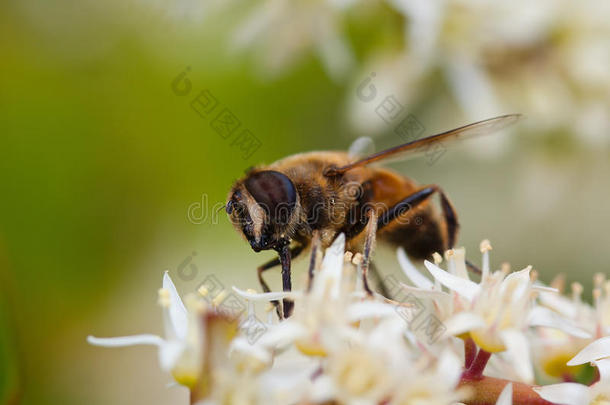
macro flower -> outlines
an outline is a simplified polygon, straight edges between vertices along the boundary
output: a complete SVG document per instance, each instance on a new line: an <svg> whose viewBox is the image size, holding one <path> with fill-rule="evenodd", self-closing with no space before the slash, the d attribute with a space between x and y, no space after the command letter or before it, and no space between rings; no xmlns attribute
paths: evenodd
<svg viewBox="0 0 610 405"><path fill-rule="evenodd" d="M272 76L289 68L305 56L308 52L312 52L318 56L330 77L338 81L350 70L354 62L350 45L344 36L342 24L343 14L356 0L289 1L273 0L266 0L259 2L237 29L233 36L233 44L238 50L254 49L262 73Z"/></svg>
<svg viewBox="0 0 610 405"><path fill-rule="evenodd" d="M569 361L555 358L556 368L593 365L599 370L600 380L591 386L573 383L554 384L542 387L533 386L535 359L530 355L532 347L546 341L538 331L557 331L582 343L591 337L577 320L553 309L566 298L549 298L557 289L542 285L532 273L531 266L511 274L504 265L501 270L491 271L489 241L481 243L482 273L480 282L472 281L468 273L464 248L445 251L446 270L441 268L442 257L435 253L434 262L423 263L433 279L421 273L399 249L397 259L413 286L398 282L391 297L365 293L362 280L362 255L345 251L345 236L340 234L326 251L314 260L314 275L310 284L301 291L259 293L254 290L233 287L234 294L246 303L248 309L233 317L221 305L229 293L222 292L214 296L203 286L194 294L188 294L184 305L167 272L158 296L164 313L165 337L147 335L113 338L87 338L91 344L110 347L152 343L158 347L161 367L171 373L175 380L189 389L192 405L259 404L435 405L480 403L505 405L538 403L544 398L555 403L579 404L602 403L609 393L610 337L604 337L588 345ZM294 301L294 314L289 318L276 320L274 304L285 299ZM256 308L265 305L266 321L259 321Z"/></svg>
<svg viewBox="0 0 610 405"><path fill-rule="evenodd" d="M593 342L584 348L566 364L573 366L586 363L590 363L595 366L599 375L599 381L589 386L571 382L550 385L539 387L535 389L541 397L549 401L560 404L581 405L597 405L610 404L610 337L604 337Z"/></svg>
<svg viewBox="0 0 610 405"><path fill-rule="evenodd" d="M199 377L201 365L200 360L200 329L198 319L196 302L190 301L191 309L187 310L174 285L169 275L166 271L163 277L163 285L159 292L159 303L162 307L165 333L165 338L155 335L147 334L119 337L103 338L88 336L87 341L92 345L108 347L120 347L136 345L153 345L158 347L160 365L163 370L171 373L178 383L191 387Z"/></svg>
<svg viewBox="0 0 610 405"><path fill-rule="evenodd" d="M609 146L608 137L601 136L610 129L610 79L600 70L610 62L610 28L606 22L610 16L610 7L604 0L587 0L576 4L567 0L507 3L475 0L435 0L423 2L408 0L391 0L387 3L405 18L404 30L405 48L391 57L374 55L361 71L362 75L381 71L382 81L394 83L393 87L383 86L386 95L393 94L405 106L415 105L421 100L416 96L427 93L421 88L433 77L442 76L462 113L472 120L513 110L526 111L531 118L523 123L534 137L561 130L567 131L591 146ZM491 152L498 150L504 138L496 137L487 141ZM379 129L384 127L384 121L372 119L372 123ZM392 65L409 67L402 70L387 68ZM358 119L358 114L350 114L353 120ZM355 108L363 107L354 103ZM370 124L365 130L371 131Z"/></svg>
<svg viewBox="0 0 610 405"><path fill-rule="evenodd" d="M482 241L481 250L483 255L481 280L478 284L470 280L468 273L463 249L455 249L447 252L448 271L444 270L435 264L425 260L425 265L437 284L435 285L416 270L403 253L399 252L398 256L407 277L429 296L434 302L434 307L446 326L446 335L462 337L467 345L470 338L483 351L478 354L506 352L506 356L520 380L526 382L533 382L534 374L530 356L531 350L528 332L528 327L537 326L558 329L567 334L585 338L591 336L548 309L535 305L535 299L540 292L555 294L554 289L535 283L531 276L531 266L517 272L509 273L506 268L494 272L490 271L489 254L491 247L488 241ZM450 293L441 292L440 284L448 288ZM405 287L410 292L414 288Z"/></svg>

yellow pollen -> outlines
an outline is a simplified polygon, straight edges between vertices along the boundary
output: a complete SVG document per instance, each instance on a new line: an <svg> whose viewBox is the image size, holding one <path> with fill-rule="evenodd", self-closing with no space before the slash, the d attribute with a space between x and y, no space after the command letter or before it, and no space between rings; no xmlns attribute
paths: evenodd
<svg viewBox="0 0 610 405"><path fill-rule="evenodd" d="M511 272L511 268L510 263L506 262L505 262L501 264L501 272L506 275L510 273Z"/></svg>
<svg viewBox="0 0 610 405"><path fill-rule="evenodd" d="M197 291L198 291L198 293L204 297L208 295L209 292L207 288L203 285L199 287Z"/></svg>
<svg viewBox="0 0 610 405"><path fill-rule="evenodd" d="M224 300L228 294L225 289L224 291L223 289L212 301L212 305L216 307L220 305Z"/></svg>
<svg viewBox="0 0 610 405"><path fill-rule="evenodd" d="M492 250L493 249L491 245L489 240L485 239L480 244L480 249L481 253L484 253Z"/></svg>
<svg viewBox="0 0 610 405"><path fill-rule="evenodd" d="M158 301L159 305L166 308L170 306L171 303L170 294L168 290L164 288L160 288L158 291Z"/></svg>
<svg viewBox="0 0 610 405"><path fill-rule="evenodd" d="M451 258L455 255L455 251L452 249L450 249L445 252L445 258L446 260L450 260L450 258Z"/></svg>
<svg viewBox="0 0 610 405"><path fill-rule="evenodd" d="M438 265L441 263L442 263L443 259L441 255L437 252L434 252L432 256L435 264Z"/></svg>
<svg viewBox="0 0 610 405"><path fill-rule="evenodd" d="M538 280L538 277L539 275L537 271L538 270L532 269L530 273L530 278L531 282L534 282Z"/></svg>
<svg viewBox="0 0 610 405"><path fill-rule="evenodd" d="M355 265L359 265L363 262L363 258L362 254L358 253L357 253L353 255L352 263Z"/></svg>
<svg viewBox="0 0 610 405"><path fill-rule="evenodd" d="M352 252L348 251L346 251L344 255L344 262L350 263L352 260L353 256L354 256Z"/></svg>

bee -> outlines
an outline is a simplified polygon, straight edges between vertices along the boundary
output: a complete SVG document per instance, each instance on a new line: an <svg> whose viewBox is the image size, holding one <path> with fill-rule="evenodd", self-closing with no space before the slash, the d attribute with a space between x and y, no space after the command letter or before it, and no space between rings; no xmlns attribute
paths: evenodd
<svg viewBox="0 0 610 405"><path fill-rule="evenodd" d="M408 177L389 169L376 166L371 164L410 157L421 153L433 145L493 132L515 122L521 115L509 114L481 121L403 144L360 158L347 152L331 151L312 152L292 155L268 165L253 168L233 184L225 207L231 222L255 252L274 249L279 257L258 267L258 278L264 292L270 291L262 273L281 264L283 291L291 291L291 260L299 255L307 248L312 247L308 276L310 287L318 253L330 245L341 232L346 236L346 250L362 253L361 273L365 292L372 294L367 278L375 241L379 240L404 249L413 260L429 259L434 252L442 252L454 246L459 228L456 211L443 189L435 184L421 186ZM284 298L281 310L277 301L279 317L289 317L294 303ZM440 214L430 202L433 195L440 196Z"/></svg>

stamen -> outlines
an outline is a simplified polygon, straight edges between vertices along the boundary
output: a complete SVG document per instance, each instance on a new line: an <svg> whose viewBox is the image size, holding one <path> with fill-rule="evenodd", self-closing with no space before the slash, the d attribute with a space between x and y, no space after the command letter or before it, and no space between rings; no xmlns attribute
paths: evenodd
<svg viewBox="0 0 610 405"><path fill-rule="evenodd" d="M171 303L170 294L168 290L164 288L160 288L158 291L158 303L161 307L168 308L170 307Z"/></svg>
<svg viewBox="0 0 610 405"><path fill-rule="evenodd" d="M537 270L533 269L530 272L530 281L533 283L537 281L539 276L539 274Z"/></svg>
<svg viewBox="0 0 610 405"><path fill-rule="evenodd" d="M254 316L254 302L250 300L246 300L248 305L248 307L247 314L248 318ZM256 294L257 293L256 290L249 288L245 291L248 293L252 294Z"/></svg>
<svg viewBox="0 0 610 405"><path fill-rule="evenodd" d="M564 274L559 274L561 275L557 275L551 282L550 285L552 288L556 288L559 292L561 294L563 294L565 290L566 282L566 278Z"/></svg>
<svg viewBox="0 0 610 405"><path fill-rule="evenodd" d="M605 294L605 298L610 298L610 280L606 281L605 281L603 285L603 289Z"/></svg>
<svg viewBox="0 0 610 405"><path fill-rule="evenodd" d="M350 263L351 262L353 257L354 257L353 253L349 251L346 251L344 255L344 262Z"/></svg>
<svg viewBox="0 0 610 405"><path fill-rule="evenodd" d="M605 276L603 273L599 272L595 274L593 279L594 281L594 286L597 288L601 288L603 284L605 281Z"/></svg>
<svg viewBox="0 0 610 405"><path fill-rule="evenodd" d="M437 252L434 252L432 256L433 258L434 263L438 266L443 260L442 256Z"/></svg>
<svg viewBox="0 0 610 405"><path fill-rule="evenodd" d="M445 252L445 259L447 260L448 264L448 272L455 275L456 274L455 255L455 251L452 249L450 249Z"/></svg>
<svg viewBox="0 0 610 405"><path fill-rule="evenodd" d="M224 300L227 296L228 294L226 290L222 290L212 301L212 305L215 307L218 307Z"/></svg>
<svg viewBox="0 0 610 405"><path fill-rule="evenodd" d="M206 297L207 296L209 292L207 288L203 285L201 285L197 290L200 295L204 297Z"/></svg>
<svg viewBox="0 0 610 405"><path fill-rule="evenodd" d="M493 249L491 245L489 240L485 239L480 244L480 249L481 253L485 253L490 251Z"/></svg>
<svg viewBox="0 0 610 405"><path fill-rule="evenodd" d="M572 296L572 300L576 303L581 303L581 299L583 291L583 285L577 282L575 282L571 284Z"/></svg>
<svg viewBox="0 0 610 405"><path fill-rule="evenodd" d="M488 278L490 271L490 261L489 252L493 249L488 239L484 239L480 244L480 250L482 254L482 280Z"/></svg>
<svg viewBox="0 0 610 405"><path fill-rule="evenodd" d="M602 293L601 289L599 288L594 288L593 293L593 299L596 309L599 309L599 303Z"/></svg>

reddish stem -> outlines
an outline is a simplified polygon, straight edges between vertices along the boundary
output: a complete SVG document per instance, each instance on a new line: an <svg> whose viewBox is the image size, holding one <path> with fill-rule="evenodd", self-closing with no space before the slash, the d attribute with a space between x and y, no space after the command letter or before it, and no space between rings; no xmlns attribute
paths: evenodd
<svg viewBox="0 0 610 405"><path fill-rule="evenodd" d="M543 399L532 389L533 387L526 384L507 380L489 377L482 377L479 379L469 379L463 378L458 387L468 387L471 391L471 399L463 402L468 405L495 405L496 402L504 387L509 383L513 383L513 395L512 399L514 405L555 405Z"/></svg>
<svg viewBox="0 0 610 405"><path fill-rule="evenodd" d="M491 353L486 351L480 348L475 358L471 363L470 367L463 372L462 378L465 379L474 380L481 379L485 368L491 356Z"/></svg>
<svg viewBox="0 0 610 405"><path fill-rule="evenodd" d="M465 369L468 370L471 366L474 360L477 355L477 347L475 343L471 337L468 338L464 340L465 358Z"/></svg>

